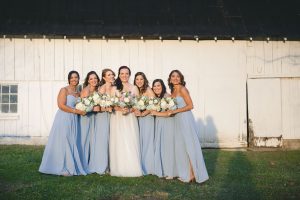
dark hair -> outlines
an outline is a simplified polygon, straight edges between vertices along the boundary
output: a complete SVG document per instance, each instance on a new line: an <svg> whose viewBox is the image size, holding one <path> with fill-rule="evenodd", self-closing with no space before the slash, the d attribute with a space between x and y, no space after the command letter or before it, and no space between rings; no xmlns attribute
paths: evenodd
<svg viewBox="0 0 300 200"><path fill-rule="evenodd" d="M78 85L80 77L79 73L76 71L73 70L69 72L68 75L68 82L70 85L70 81L72 74L77 74L78 78L78 82L77 85Z"/></svg>
<svg viewBox="0 0 300 200"><path fill-rule="evenodd" d="M166 92L166 87L162 79L155 79L152 84L152 88L153 88L155 83L157 82L161 82L160 83L162 87L162 91L160 95L155 94L157 97L162 98L163 98Z"/></svg>
<svg viewBox="0 0 300 200"><path fill-rule="evenodd" d="M146 75L142 72L137 72L135 75L134 81L134 85L138 86L136 84L135 78L136 80L137 76L142 76L144 80L144 83L142 87L141 88L137 87L139 91L140 96L141 95L144 94L149 86L149 82L147 78L146 79Z"/></svg>
<svg viewBox="0 0 300 200"><path fill-rule="evenodd" d="M174 85L170 82L172 74L176 72L177 73L179 74L180 78L180 84L184 86L186 85L186 82L184 81L184 77L182 73L178 70L172 70L169 75L168 80L168 84L171 91L171 94L174 90Z"/></svg>
<svg viewBox="0 0 300 200"><path fill-rule="evenodd" d="M99 83L99 77L95 71L92 71L88 72L88 73L84 81L83 86L84 87L88 86L88 82L90 75L94 75L92 74L96 75L97 79L98 79L98 83L96 87L98 87Z"/></svg>
<svg viewBox="0 0 300 200"><path fill-rule="evenodd" d="M106 68L107 69L103 69L102 72L101 77L101 81L99 82L99 86L101 86L105 84L107 82L105 82L104 78L107 72L110 72L108 71L112 72L115 77L115 73L110 69Z"/></svg>
<svg viewBox="0 0 300 200"><path fill-rule="evenodd" d="M118 70L118 76L115 82L115 84L118 90L122 91L123 89L123 85L121 79L119 78L120 72L122 69L127 69L129 72L129 77L131 75L131 71L129 67L125 66L121 66Z"/></svg>

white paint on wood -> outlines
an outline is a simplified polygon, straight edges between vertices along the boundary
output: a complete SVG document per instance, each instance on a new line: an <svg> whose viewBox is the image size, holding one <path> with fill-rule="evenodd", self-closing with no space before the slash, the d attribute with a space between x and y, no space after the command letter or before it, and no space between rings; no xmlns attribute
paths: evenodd
<svg viewBox="0 0 300 200"><path fill-rule="evenodd" d="M14 45L15 39L4 39L5 46L4 53L5 58L4 63L4 79L2 80L6 80L13 81L15 78L15 62L14 58L15 54L15 50Z"/></svg>
<svg viewBox="0 0 300 200"><path fill-rule="evenodd" d="M66 80L65 68L64 61L64 40L62 39L55 39L54 41L53 39L54 47L54 61L53 65L54 65L55 76L54 80Z"/></svg>
<svg viewBox="0 0 300 200"><path fill-rule="evenodd" d="M282 125L282 120L281 85L279 77L278 79L248 79L248 100L249 118L252 122L254 135L256 137L278 137L283 134Z"/></svg>
<svg viewBox="0 0 300 200"><path fill-rule="evenodd" d="M36 72L37 74L35 64L36 66L35 59L35 40L31 39L25 39L25 52L24 64L25 70L25 80L29 81L31 80L35 80L36 74L35 76Z"/></svg>
<svg viewBox="0 0 300 200"><path fill-rule="evenodd" d="M284 132L283 138L286 139L299 139L300 129L300 100L299 102L300 96L300 78L286 78L281 80L282 86L282 116L283 134Z"/></svg>
<svg viewBox="0 0 300 200"><path fill-rule="evenodd" d="M41 90L41 86L42 82L34 81L33 82L29 82L28 87L29 87L27 93L28 91L28 111L29 109L28 118L28 127L29 133L27 133L31 136L41 136L42 134L41 122L42 112L41 103L42 97L40 92ZM43 102L46 103L48 102Z"/></svg>
<svg viewBox="0 0 300 200"><path fill-rule="evenodd" d="M25 78L25 43L25 39L15 39L15 47L14 45L15 51L15 79L18 80L24 80Z"/></svg>
<svg viewBox="0 0 300 200"><path fill-rule="evenodd" d="M45 37L44 42L44 65L43 76L43 80L50 81L54 80L55 78L55 51L54 53L55 49L54 43L55 44L53 39L46 39Z"/></svg>
<svg viewBox="0 0 300 200"><path fill-rule="evenodd" d="M5 74L5 41L4 39L0 39L0 80L4 80Z"/></svg>

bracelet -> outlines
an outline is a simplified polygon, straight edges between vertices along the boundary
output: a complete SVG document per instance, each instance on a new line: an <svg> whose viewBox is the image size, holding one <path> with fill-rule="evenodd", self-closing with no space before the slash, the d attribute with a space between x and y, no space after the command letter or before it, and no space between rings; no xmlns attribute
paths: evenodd
<svg viewBox="0 0 300 200"><path fill-rule="evenodd" d="M76 112L75 111L75 108L73 108L72 111L75 115Z"/></svg>

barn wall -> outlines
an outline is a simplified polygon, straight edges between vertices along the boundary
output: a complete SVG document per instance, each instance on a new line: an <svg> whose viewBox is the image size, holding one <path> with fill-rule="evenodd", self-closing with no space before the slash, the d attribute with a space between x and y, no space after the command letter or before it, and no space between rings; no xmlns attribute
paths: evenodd
<svg viewBox="0 0 300 200"><path fill-rule="evenodd" d="M74 69L80 73L82 80L89 70L94 70L100 74L102 69L108 67L117 72L118 66L127 65L132 69L133 75L139 71L143 71L147 76L150 82L157 78L161 78L166 82L169 72L173 69L178 69L183 72L194 103L194 113L196 121L201 133L201 143L207 147L239 147L247 145L247 124L246 83L248 79L278 77L300 77L300 42L269 42L255 41L251 42L245 41L177 41L171 40L167 41L151 40L102 40L64 39L0 39L0 83L17 83L19 87L19 113L12 119L0 113L0 136L7 136L0 139L4 143L17 141L20 135L29 138L40 138L45 142L50 130L57 107L56 102L57 94L60 88L66 85L67 73ZM282 91L287 94L282 114L283 132L288 138L300 138L299 128L296 122L299 118L298 114L293 111L295 107L299 107L299 98L295 101L297 95L289 88L299 88L298 79L291 82L286 81L282 83L286 89ZM292 124L289 119L295 120Z"/></svg>

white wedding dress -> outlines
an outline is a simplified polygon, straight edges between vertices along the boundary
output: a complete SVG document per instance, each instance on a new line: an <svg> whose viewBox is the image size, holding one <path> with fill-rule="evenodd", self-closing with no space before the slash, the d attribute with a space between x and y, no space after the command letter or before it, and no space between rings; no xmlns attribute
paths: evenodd
<svg viewBox="0 0 300 200"><path fill-rule="evenodd" d="M110 173L112 176L133 177L142 176L142 173L140 157L139 132L138 123L136 116L132 113L126 114L128 115L123 115L121 111L116 111L111 115L110 124L110 139L109 146L110 168Z"/></svg>

